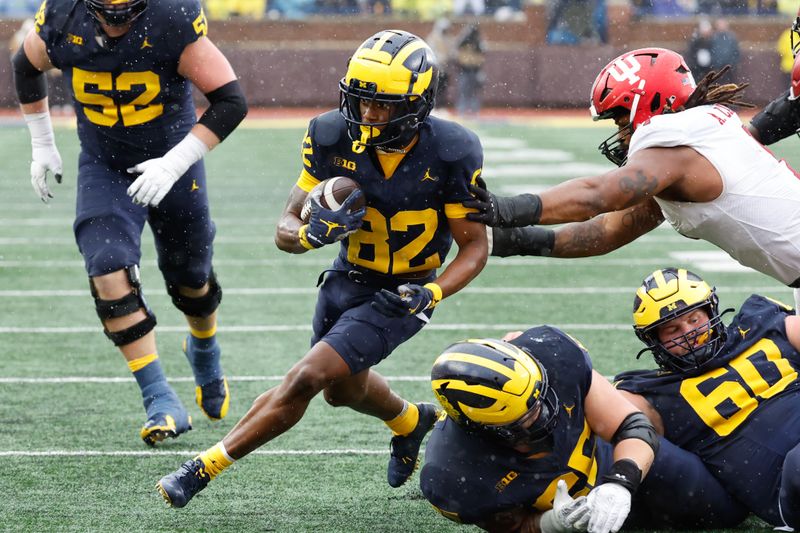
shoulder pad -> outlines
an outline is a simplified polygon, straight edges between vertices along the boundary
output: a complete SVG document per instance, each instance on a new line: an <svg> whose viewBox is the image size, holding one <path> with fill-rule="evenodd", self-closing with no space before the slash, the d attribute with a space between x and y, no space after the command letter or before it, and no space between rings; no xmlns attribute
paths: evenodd
<svg viewBox="0 0 800 533"><path fill-rule="evenodd" d="M740 308L734 320L737 321L743 317L750 317L756 314L758 321L763 321L766 313L780 312L785 313L794 313L793 307L775 299L760 295L754 294L747 298Z"/></svg>
<svg viewBox="0 0 800 533"><path fill-rule="evenodd" d="M332 110L313 118L309 126L309 133L314 143L323 146L331 146L336 144L343 135L347 135L346 130L346 124L338 110Z"/></svg>
<svg viewBox="0 0 800 533"><path fill-rule="evenodd" d="M428 117L426 124L429 129L430 137L430 142L435 143L437 153L442 160L448 162L452 162L460 160L475 152L480 153L482 149L478 136L473 132L462 126L453 122L444 120L434 117Z"/></svg>
<svg viewBox="0 0 800 533"><path fill-rule="evenodd" d="M60 34L63 27L67 22L73 10L78 3L78 0L48 0L42 3L34 19L36 31L43 37L43 33L49 35L55 35ZM46 28L48 31L42 32L42 28Z"/></svg>

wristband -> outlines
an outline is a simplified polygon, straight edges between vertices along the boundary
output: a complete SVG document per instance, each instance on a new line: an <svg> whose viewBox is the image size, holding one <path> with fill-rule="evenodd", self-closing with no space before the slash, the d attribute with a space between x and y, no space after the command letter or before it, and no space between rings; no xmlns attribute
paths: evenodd
<svg viewBox="0 0 800 533"><path fill-rule="evenodd" d="M433 298L431 302L428 306L429 309L435 307L443 298L443 292L440 286L433 282L431 282L424 285L423 287L430 290L433 294Z"/></svg>
<svg viewBox="0 0 800 533"><path fill-rule="evenodd" d="M621 459L613 463L608 473L607 473L600 478L603 483L615 483L624 487L634 496L641 482L642 476L642 471L634 461L630 459Z"/></svg>
<svg viewBox="0 0 800 533"><path fill-rule="evenodd" d="M182 176L195 163L201 159L209 150L207 145L195 135L190 132L187 136L167 152L162 159L163 163L171 167L176 177Z"/></svg>
<svg viewBox="0 0 800 533"><path fill-rule="evenodd" d="M298 235L299 241L302 246L308 250L316 249L316 247L307 240L307 234L308 224L304 224L306 225L301 226L298 231Z"/></svg>
<svg viewBox="0 0 800 533"><path fill-rule="evenodd" d="M49 111L40 113L22 114L30 133L33 146L50 146L55 145L54 132Z"/></svg>
<svg viewBox="0 0 800 533"><path fill-rule="evenodd" d="M498 213L501 227L521 227L533 225L538 223L541 217L542 207L541 200L538 195L527 193L511 197L496 197Z"/></svg>
<svg viewBox="0 0 800 533"><path fill-rule="evenodd" d="M527 255L532 256L551 256L555 243L555 233L552 229L535 226L516 228L490 228L492 239L490 255L498 257L519 256Z"/></svg>

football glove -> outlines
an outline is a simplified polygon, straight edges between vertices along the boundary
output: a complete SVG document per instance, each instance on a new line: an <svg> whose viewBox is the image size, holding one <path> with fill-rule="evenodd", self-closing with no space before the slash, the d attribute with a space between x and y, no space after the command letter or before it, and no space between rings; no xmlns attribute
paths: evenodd
<svg viewBox="0 0 800 533"><path fill-rule="evenodd" d="M49 111L40 113L25 114L24 118L31 134L32 158L30 169L31 183L36 193L44 203L48 203L49 199L53 197L47 184L47 172L52 172L57 183L62 183L62 160L56 145Z"/></svg>
<svg viewBox="0 0 800 533"><path fill-rule="evenodd" d="M135 204L157 207L181 176L185 174L192 165L201 159L209 150L205 143L190 132L185 138L166 153L163 157L150 159L138 164L131 168L127 169L129 173L139 173L139 177L128 187L127 192Z"/></svg>
<svg viewBox="0 0 800 533"><path fill-rule="evenodd" d="M613 482L606 482L592 489L586 498L589 509L588 533L615 533L621 528L631 509L631 503L632 495L630 491L621 485Z"/></svg>
<svg viewBox="0 0 800 533"><path fill-rule="evenodd" d="M351 213L351 207L364 193L359 189L352 192L337 210L330 210L321 205L318 197L314 196L309 197L311 209L308 223L300 228L299 235L301 244L308 249L313 249L342 240L360 228L366 211L365 206Z"/></svg>
<svg viewBox="0 0 800 533"><path fill-rule="evenodd" d="M436 283L429 283L424 286L413 284L405 284L398 287L398 294L384 289L374 295L371 307L386 316L396 318L415 315L432 308L442 299L442 290Z"/></svg>
<svg viewBox="0 0 800 533"><path fill-rule="evenodd" d="M557 487L552 509L545 512L542 516L540 522L540 528L542 533L569 533L573 531L585 531L589 520L589 508L585 496L580 496L574 499L569 495L566 483L563 479L558 481Z"/></svg>
<svg viewBox="0 0 800 533"><path fill-rule="evenodd" d="M524 194L512 197L499 197L488 191L484 179L479 176L476 180L477 185L470 185L470 191L476 198L462 202L464 207L479 211L467 213L466 217L470 220L484 223L488 226L505 228L526 226L538 223L541 215L541 201L538 195L530 194Z"/></svg>

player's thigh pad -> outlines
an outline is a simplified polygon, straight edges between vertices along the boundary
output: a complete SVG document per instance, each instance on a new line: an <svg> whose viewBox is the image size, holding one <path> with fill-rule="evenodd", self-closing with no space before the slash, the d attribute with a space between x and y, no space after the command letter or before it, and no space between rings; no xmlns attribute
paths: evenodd
<svg viewBox="0 0 800 533"><path fill-rule="evenodd" d="M208 281L212 268L213 242L215 234L215 227L210 215L204 168L201 161L193 165L176 183L158 207L150 209L149 224L153 232L159 267L168 286L173 285L195 288L200 288Z"/></svg>
<svg viewBox="0 0 800 533"><path fill-rule="evenodd" d="M146 208L135 205L127 195L126 191L131 182L131 178L127 177L105 165L88 160L84 155L80 157L76 214L73 230L80 252L84 258L86 270L89 276L96 277L120 270L130 265L140 264L141 256L141 234L147 215Z"/></svg>
<svg viewBox="0 0 800 533"><path fill-rule="evenodd" d="M394 349L417 333L426 324L416 316L397 318L386 317L373 309L370 305L375 293L381 289L374 286L358 284L352 281L344 273L332 272L327 275L320 289L313 321L314 334L312 338L312 345L321 340L332 346L346 362L354 374L374 366L390 354Z"/></svg>

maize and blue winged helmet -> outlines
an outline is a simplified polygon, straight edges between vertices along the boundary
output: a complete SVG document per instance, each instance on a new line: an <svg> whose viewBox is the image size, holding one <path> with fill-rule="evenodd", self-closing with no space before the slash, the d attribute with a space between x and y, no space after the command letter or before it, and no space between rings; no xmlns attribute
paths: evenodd
<svg viewBox="0 0 800 533"><path fill-rule="evenodd" d="M556 425L558 412L558 401L554 390L550 387L545 369L534 356L518 346L497 339L471 339L453 344L444 350L434 363L431 374L431 383L434 394L449 417L467 430L489 436L509 446L533 446L546 440L552 433Z"/></svg>
<svg viewBox="0 0 800 533"><path fill-rule="evenodd" d="M349 136L354 142L354 148L370 146L388 149L401 149L407 147L417 133L420 125L430 113L434 107L438 81L438 66L433 51L420 37L401 30L384 30L367 39L350 58L346 74L339 82L340 94L340 112L347 123ZM381 123L364 122L360 106L362 100L390 106L393 111L388 121Z"/></svg>
<svg viewBox="0 0 800 533"><path fill-rule="evenodd" d="M637 336L647 347L640 352L637 358L644 352L651 351L657 364L663 370L681 373L700 369L720 353L726 340L726 330L721 318L724 313L719 313L719 302L716 289L711 287L699 276L685 269L665 268L656 271L646 278L636 292L633 308L634 329ZM686 333L680 333L675 337L662 342L659 337L658 331L659 327L674 319L691 312L697 309L706 309L709 319ZM683 354L679 355L672 353L675 348Z"/></svg>

